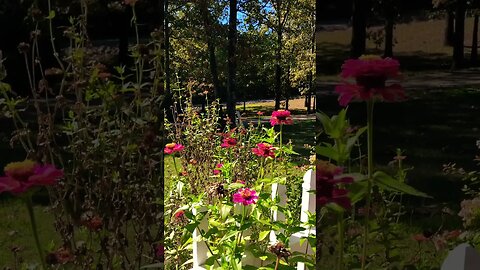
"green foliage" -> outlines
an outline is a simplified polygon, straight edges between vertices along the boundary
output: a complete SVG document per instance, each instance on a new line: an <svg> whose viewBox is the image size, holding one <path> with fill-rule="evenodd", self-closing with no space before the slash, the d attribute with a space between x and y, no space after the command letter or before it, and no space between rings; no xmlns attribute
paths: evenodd
<svg viewBox="0 0 480 270"><path fill-rule="evenodd" d="M212 254L205 264L213 269L237 266L240 270L241 258L246 252L261 260L272 269L276 256L267 251L270 231L282 231L276 237L288 246L289 235L304 229L298 220L300 194L298 187L302 182L301 174L292 174L291 156L296 154L292 149L291 142L279 145L282 134L273 127L269 128L263 127L260 122L256 125L252 122L245 127L240 125L233 129L228 125L222 129L218 115L218 103L206 101L203 110L194 107L190 98L192 90L189 88L184 91L178 91L176 98L179 107L175 108L175 121L167 124L170 140L185 147L178 156L171 155L175 173L167 176L168 189L165 204L166 245L167 249L166 267L181 266L180 269L191 267L191 248L193 231L197 228ZM245 206L233 202L232 196L242 188L254 189L259 197L256 203ZM271 186L276 183L287 185L289 199L287 205L280 205L280 198L271 199ZM259 143L268 143L275 146L275 159L256 156L252 151ZM301 254L294 254L288 265L292 265L294 261L304 261L312 263L314 258ZM285 214L286 220L282 222L272 221L272 210L277 210ZM221 147L223 141L234 138L236 143L231 147ZM208 228L198 229L203 218L208 220ZM185 218L180 218L175 215L180 209L184 210ZM314 215L308 224L314 223ZM314 237L310 236L309 240L314 242ZM224 165L218 169L217 164Z"/></svg>

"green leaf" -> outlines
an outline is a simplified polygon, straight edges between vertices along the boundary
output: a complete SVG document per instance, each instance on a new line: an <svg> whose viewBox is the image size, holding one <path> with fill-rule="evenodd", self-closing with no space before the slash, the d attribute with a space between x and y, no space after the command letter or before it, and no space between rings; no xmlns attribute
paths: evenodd
<svg viewBox="0 0 480 270"><path fill-rule="evenodd" d="M425 193L421 192L410 186L397 180L392 177L381 171L378 171L373 174L374 184L375 184L380 187L389 190L420 197L429 198L433 198Z"/></svg>
<svg viewBox="0 0 480 270"><path fill-rule="evenodd" d="M263 231L259 233L259 241L261 241L265 239L268 234L269 236L270 231Z"/></svg>
<svg viewBox="0 0 480 270"><path fill-rule="evenodd" d="M331 131L332 133L333 126L332 128L332 123L329 117L325 114L321 112L319 113L317 113L317 117L320 121L326 134L330 135Z"/></svg>
<svg viewBox="0 0 480 270"><path fill-rule="evenodd" d="M51 20L54 18L55 18L55 16L56 14L54 10L50 10L49 14L46 18L46 19Z"/></svg>
<svg viewBox="0 0 480 270"><path fill-rule="evenodd" d="M229 214L232 208L232 206L223 204L221 207L220 212L222 219L225 220Z"/></svg>
<svg viewBox="0 0 480 270"><path fill-rule="evenodd" d="M358 130L357 131L355 135L349 138L348 137L346 148L347 148L349 152L351 148L352 148L356 141L358 141L359 137L366 131L367 127L363 127Z"/></svg>
<svg viewBox="0 0 480 270"><path fill-rule="evenodd" d="M229 190L236 190L241 188L245 186L245 184L239 183L232 183L228 185L227 188Z"/></svg>
<svg viewBox="0 0 480 270"><path fill-rule="evenodd" d="M361 181L363 182L355 182L347 186L349 191L349 197L351 201L352 204L354 204L363 199L367 193L368 187L368 183L365 181Z"/></svg>
<svg viewBox="0 0 480 270"><path fill-rule="evenodd" d="M339 157L339 155L333 147L329 146L317 146L316 149L316 153L323 156L333 160L338 161Z"/></svg>

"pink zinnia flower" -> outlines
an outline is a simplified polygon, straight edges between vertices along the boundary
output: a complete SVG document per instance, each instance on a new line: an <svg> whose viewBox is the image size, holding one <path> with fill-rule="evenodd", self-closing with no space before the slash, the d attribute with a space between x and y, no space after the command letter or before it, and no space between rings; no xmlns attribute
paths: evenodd
<svg viewBox="0 0 480 270"><path fill-rule="evenodd" d="M270 117L270 122L272 126L279 125L289 125L293 124L293 120L292 120L290 111L286 110L278 110L273 112L271 118Z"/></svg>
<svg viewBox="0 0 480 270"><path fill-rule="evenodd" d="M337 188L335 184L342 183L349 183L353 182L353 178L349 177L339 177L343 172L342 168L336 166L328 161L324 161L320 160L317 164L316 169L317 197L317 201L320 206L325 205L329 203L335 203L344 208L344 209L348 209L352 206L350 200L348 197L348 190L344 189Z"/></svg>
<svg viewBox="0 0 480 270"><path fill-rule="evenodd" d="M400 76L399 68L400 64L397 60L390 58L383 59L377 56L364 56L357 59L350 59L345 61L342 67L341 78L353 78L356 80L356 84L345 83L336 87L335 91L340 94L339 99L340 106L346 106L353 99L357 99L365 101L373 98L378 97L386 101L394 101L404 99L405 95L404 89L398 84L386 85L386 80L396 78Z"/></svg>
<svg viewBox="0 0 480 270"><path fill-rule="evenodd" d="M182 151L184 148L184 146L180 144L174 143L169 143L168 145L167 143L164 149L164 153L167 154L171 154L173 153Z"/></svg>
<svg viewBox="0 0 480 270"><path fill-rule="evenodd" d="M233 147L237 144L237 140L234 138L231 137L223 139L223 143L221 145L222 148L228 148Z"/></svg>
<svg viewBox="0 0 480 270"><path fill-rule="evenodd" d="M184 214L185 214L184 210L177 210L179 211L175 212L174 216L176 219L180 219L183 218Z"/></svg>
<svg viewBox="0 0 480 270"><path fill-rule="evenodd" d="M258 143L257 146L257 148L252 148L252 152L256 155L262 157L269 158L267 157L275 158L275 155L274 150L276 149L269 144L267 143Z"/></svg>
<svg viewBox="0 0 480 270"><path fill-rule="evenodd" d="M420 243L421 242L425 242L429 240L430 239L426 237L423 233L418 233L420 234L416 234L412 236L412 239L415 240L415 241Z"/></svg>
<svg viewBox="0 0 480 270"><path fill-rule="evenodd" d="M217 169L214 169L213 173L215 174L213 175L217 175L220 174L221 171L218 169L221 169L223 166L223 164L221 163L217 164L216 167Z"/></svg>
<svg viewBox="0 0 480 270"><path fill-rule="evenodd" d="M26 160L21 162L14 162L7 165L4 169L5 177L0 177L0 193L7 191L13 194L19 194L24 192L34 186L46 186L55 184L58 180L64 176L63 170L58 170L52 165L42 165L30 160Z"/></svg>
<svg viewBox="0 0 480 270"><path fill-rule="evenodd" d="M257 201L259 197L257 196L256 191L248 188L240 188L233 196L233 202L236 203L240 203L244 205L246 205L255 204Z"/></svg>

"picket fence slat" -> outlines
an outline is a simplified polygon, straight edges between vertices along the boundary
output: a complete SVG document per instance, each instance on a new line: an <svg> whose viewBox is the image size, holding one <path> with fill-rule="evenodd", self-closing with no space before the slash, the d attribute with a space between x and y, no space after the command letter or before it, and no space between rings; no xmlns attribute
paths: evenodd
<svg viewBox="0 0 480 270"><path fill-rule="evenodd" d="M457 247L450 251L447 257L444 261L442 265L441 270L480 270L480 255L473 247L465 243L461 243Z"/></svg>
<svg viewBox="0 0 480 270"><path fill-rule="evenodd" d="M314 172L311 168L303 175L302 192L302 200L300 217L300 221L303 223L308 221L309 213L315 213L315 193L311 191L316 189L315 176ZM207 269L203 267L209 255L208 249L205 243L201 238L198 229L195 229L193 235L193 268L190 270L202 270ZM290 243L289 247L291 251L306 252L311 255L314 253L307 240L300 245L301 239L316 234L315 228L305 227L305 230L292 235L290 239ZM286 206L287 198L286 194L287 190L285 185L277 184L273 184L271 193L272 199L279 197L279 205ZM242 261L242 265L260 266L262 262L259 258L257 258L247 251ZM271 212L274 221L285 221L285 215L281 211L275 210ZM198 228L204 231L208 230L208 218L206 215L202 220ZM276 235L274 231L272 231L269 236L269 240L272 244L276 242ZM201 212L206 211L206 207L202 207L194 210L192 214L196 215ZM297 270L305 270L306 268L303 263L297 263ZM263 262L263 265L264 265L270 262ZM248 235L248 231L243 234Z"/></svg>

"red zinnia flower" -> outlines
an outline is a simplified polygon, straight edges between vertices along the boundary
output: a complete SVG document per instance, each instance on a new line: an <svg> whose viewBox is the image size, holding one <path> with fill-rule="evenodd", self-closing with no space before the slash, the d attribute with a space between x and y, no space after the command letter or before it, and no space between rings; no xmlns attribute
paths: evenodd
<svg viewBox="0 0 480 270"><path fill-rule="evenodd" d="M92 231L100 231L103 226L103 221L101 217L97 215L95 215L95 216L91 218L83 224Z"/></svg>
<svg viewBox="0 0 480 270"><path fill-rule="evenodd" d="M156 256L160 258L164 256L164 249L165 249L163 245L157 245L156 250Z"/></svg>
<svg viewBox="0 0 480 270"><path fill-rule="evenodd" d="M272 126L279 125L289 125L293 124L293 120L292 120L290 111L286 110L278 110L273 112L271 118L270 117L270 122Z"/></svg>
<svg viewBox="0 0 480 270"><path fill-rule="evenodd" d="M347 84L340 85L335 88L335 91L340 94L339 99L340 106L346 106L352 99L369 100L375 97L379 97L383 100L390 101L394 101L405 98L405 93L403 88L398 84L393 84L386 87L386 80L396 78L400 76L399 67L399 63L397 60L390 58L383 59L376 56L364 56L357 59L352 59L346 60L342 66L342 70L341 77L346 78L353 78L356 80L356 84Z"/></svg>
<svg viewBox="0 0 480 270"><path fill-rule="evenodd" d="M173 153L182 151L184 148L184 146L180 144L174 143L169 143L168 145L167 143L164 149L164 153L167 154L171 154Z"/></svg>
<svg viewBox="0 0 480 270"><path fill-rule="evenodd" d="M337 177L343 173L342 168L338 167L333 164L329 162L320 160L317 164L316 169L317 197L317 201L320 206L325 205L329 203L335 203L344 208L348 210L351 206L350 198L349 200L348 195L348 190L344 189L337 188L335 184L342 183L349 183L353 182L353 178L349 177Z"/></svg>
<svg viewBox="0 0 480 270"><path fill-rule="evenodd" d="M252 148L252 152L256 155L258 156L267 158L268 157L275 158L275 155L274 150L276 149L269 144L267 143L258 143L257 146L257 148Z"/></svg>
<svg viewBox="0 0 480 270"><path fill-rule="evenodd" d="M58 180L64 176L63 170L56 169L53 165L42 165L30 160L26 160L21 162L14 162L7 165L4 169L5 177L0 177L0 193L7 191L11 192L13 194L17 194L25 192L33 186L46 186L55 184Z"/></svg>
<svg viewBox="0 0 480 270"><path fill-rule="evenodd" d="M71 250L67 247L61 247L54 253L58 263L61 264L65 264L74 261L75 258L74 255Z"/></svg>
<svg viewBox="0 0 480 270"><path fill-rule="evenodd" d="M221 169L223 166L223 164L221 163L217 164L216 167L217 169L214 169L213 173L215 174L213 175L217 175L220 174L221 171L218 169Z"/></svg>
<svg viewBox="0 0 480 270"><path fill-rule="evenodd" d="M416 234L412 236L412 239L415 240L415 241L420 243L421 242L425 242L429 240L430 239L425 236L423 235L425 234L419 233L421 234Z"/></svg>
<svg viewBox="0 0 480 270"><path fill-rule="evenodd" d="M240 203L244 205L246 205L255 204L257 201L259 197L257 196L256 191L248 188L240 188L233 196L233 202L236 203Z"/></svg>
<svg viewBox="0 0 480 270"><path fill-rule="evenodd" d="M233 147L237 144L237 140L234 138L231 137L223 139L223 143L221 145L222 148L228 148Z"/></svg>
<svg viewBox="0 0 480 270"><path fill-rule="evenodd" d="M177 219L179 219L183 217L185 213L184 210L177 210L179 211L175 212L174 217Z"/></svg>

